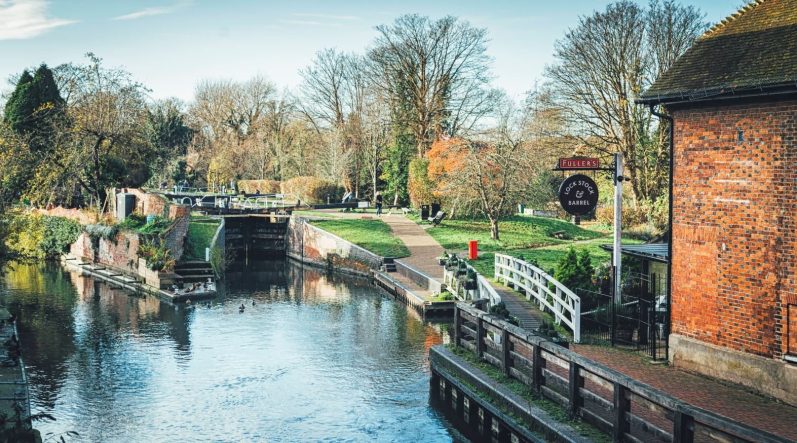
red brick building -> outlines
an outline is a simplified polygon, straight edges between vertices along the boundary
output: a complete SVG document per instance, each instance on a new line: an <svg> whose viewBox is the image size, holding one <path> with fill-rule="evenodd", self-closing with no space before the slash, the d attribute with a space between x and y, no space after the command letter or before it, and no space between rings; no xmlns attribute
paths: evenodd
<svg viewBox="0 0 797 443"><path fill-rule="evenodd" d="M640 102L653 106L661 104L673 120L673 205L672 218L670 362L676 365L750 386L793 404L797 404L797 0L760 0L750 4L708 31L643 95Z"/></svg>

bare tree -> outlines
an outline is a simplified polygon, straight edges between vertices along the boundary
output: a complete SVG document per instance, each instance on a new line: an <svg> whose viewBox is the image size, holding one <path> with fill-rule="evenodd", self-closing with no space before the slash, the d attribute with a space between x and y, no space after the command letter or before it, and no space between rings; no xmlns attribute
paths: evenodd
<svg viewBox="0 0 797 443"><path fill-rule="evenodd" d="M219 81L203 81L197 87L195 100L189 112L195 135L191 160L195 169L206 171L213 169L213 178L208 180L212 184L223 184L230 180L247 176L261 179L269 165L271 147L266 140L266 133L274 112L283 112L273 84L261 77L255 77L245 82Z"/></svg>
<svg viewBox="0 0 797 443"><path fill-rule="evenodd" d="M391 99L394 116L403 127L409 128L415 139L418 156L423 156L433 141L445 134L451 136L471 127L490 110L494 93L488 87L490 76L488 67L489 58L486 54L487 34L485 29L473 27L468 23L450 16L435 20L417 15L405 15L400 17L390 26L382 25L377 27L379 35L368 57L373 61L371 78L374 83L382 88Z"/></svg>
<svg viewBox="0 0 797 443"><path fill-rule="evenodd" d="M677 5L671 0L660 2L652 0L647 10L628 0L623 0L609 5L606 10L580 19L578 25L567 32L564 38L557 42L555 51L556 63L547 69L547 75L551 80L559 102L578 141L601 153L621 152L624 157L633 192L637 200L655 200L663 187L664 176L662 162L666 160L665 148L647 109L635 105L634 100L646 88L684 52L706 27L702 13L694 7Z"/></svg>

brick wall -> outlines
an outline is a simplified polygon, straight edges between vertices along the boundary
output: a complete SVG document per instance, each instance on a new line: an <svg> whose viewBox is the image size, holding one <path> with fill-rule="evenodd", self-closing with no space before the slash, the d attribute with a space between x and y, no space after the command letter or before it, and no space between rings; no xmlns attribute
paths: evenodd
<svg viewBox="0 0 797 443"><path fill-rule="evenodd" d="M786 350L786 304L797 302L797 186L797 100L765 103L761 102L710 107L670 110L675 119L675 162L672 279L672 332L725 348L772 358L780 358ZM738 129L744 130L744 142L737 141Z"/></svg>
<svg viewBox="0 0 797 443"><path fill-rule="evenodd" d="M187 233L190 220L190 206L171 204L168 210L168 218L175 221L170 231L166 234L165 241L167 246L171 252L173 257L177 260L181 258L184 252L184 244Z"/></svg>
<svg viewBox="0 0 797 443"><path fill-rule="evenodd" d="M99 222L99 216L97 212L89 210L66 208L59 206L46 209L33 209L31 212L49 216L62 217L74 220L81 224L93 224Z"/></svg>
<svg viewBox="0 0 797 443"><path fill-rule="evenodd" d="M96 262L105 265L134 274L138 273L138 259L137 254L140 238L137 233L121 231L117 234L116 239L112 241L100 237L96 255ZM95 250L88 234L84 232L79 236L77 241L70 246L70 255L82 258L87 261L91 261L95 260Z"/></svg>

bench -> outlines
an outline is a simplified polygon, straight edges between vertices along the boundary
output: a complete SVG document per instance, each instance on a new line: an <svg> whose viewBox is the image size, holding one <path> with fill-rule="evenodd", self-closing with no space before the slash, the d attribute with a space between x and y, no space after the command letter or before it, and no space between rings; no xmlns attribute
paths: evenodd
<svg viewBox="0 0 797 443"><path fill-rule="evenodd" d="M443 219L445 218L446 214L444 211L439 211L432 217L430 217L426 220L433 225L431 226L438 226Z"/></svg>

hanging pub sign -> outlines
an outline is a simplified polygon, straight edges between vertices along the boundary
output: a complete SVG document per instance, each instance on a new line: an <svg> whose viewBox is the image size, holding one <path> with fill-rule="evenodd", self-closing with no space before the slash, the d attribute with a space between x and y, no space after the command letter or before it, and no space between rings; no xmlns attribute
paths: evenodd
<svg viewBox="0 0 797 443"><path fill-rule="evenodd" d="M583 215L588 213L596 208L598 200L598 187L594 180L587 176L582 174L577 174L566 178L561 185L559 189L559 199L563 209L571 215Z"/></svg>
<svg viewBox="0 0 797 443"><path fill-rule="evenodd" d="M600 161L598 158L576 157L570 158L559 158L558 167L559 170L591 170L600 169Z"/></svg>

